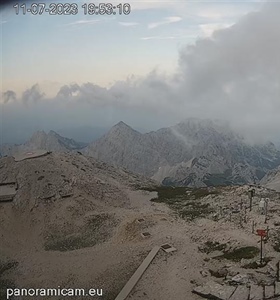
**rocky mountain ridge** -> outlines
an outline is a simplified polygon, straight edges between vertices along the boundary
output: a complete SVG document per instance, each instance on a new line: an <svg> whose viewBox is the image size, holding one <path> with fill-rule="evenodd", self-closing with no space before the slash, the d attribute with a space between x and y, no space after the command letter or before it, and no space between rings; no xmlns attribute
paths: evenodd
<svg viewBox="0 0 280 300"><path fill-rule="evenodd" d="M14 155L20 152L41 149L57 152L67 152L78 149L86 155L116 166L125 168L134 173L142 174L166 185L198 187L217 185L230 185L235 184L258 183L267 173L280 165L280 151L271 143L252 145L236 132L226 123L219 121L192 119L187 119L179 124L147 133L140 133L121 121L111 128L109 132L87 146L72 139L65 138L53 131L47 133L40 131L34 133L30 140L24 144L10 147L4 146L0 151L2 155Z"/></svg>
<svg viewBox="0 0 280 300"><path fill-rule="evenodd" d="M19 145L1 145L0 150L1 156L9 156L14 155L21 152L42 149L49 151L62 152L81 149L87 145L84 143L76 142L75 140L63 137L54 131L50 130L48 134L44 131L39 131L35 132L27 142L23 144Z"/></svg>
<svg viewBox="0 0 280 300"><path fill-rule="evenodd" d="M267 187L275 190L279 192L280 192L280 167L277 168L270 171L262 178L261 183L263 185Z"/></svg>
<svg viewBox="0 0 280 300"><path fill-rule="evenodd" d="M189 186L205 186L210 185L256 183L270 170L280 165L280 153L272 143L256 145L250 145L244 138L233 131L228 124L218 121L189 119L174 126L145 134L141 134L122 122L118 123L105 135L85 148L84 153L115 165L124 167L133 172L143 174L166 184Z"/></svg>

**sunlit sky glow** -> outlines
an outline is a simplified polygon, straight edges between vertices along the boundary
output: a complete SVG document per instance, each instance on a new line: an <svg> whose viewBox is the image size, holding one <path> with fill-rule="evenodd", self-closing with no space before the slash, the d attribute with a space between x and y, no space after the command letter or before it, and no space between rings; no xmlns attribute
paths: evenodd
<svg viewBox="0 0 280 300"><path fill-rule="evenodd" d="M85 126L96 127L110 127L121 120L134 127L150 130L172 125L190 117L225 119L244 134L255 140L271 140L280 142L280 79L280 0L266 1L136 1L130 1L131 11L130 15L84 15L81 5L86 2L78 0L79 14L72 16L50 16L46 13L37 16L16 14L12 4L1 9L1 56L0 143L23 140L39 129L81 128Z"/></svg>
<svg viewBox="0 0 280 300"><path fill-rule="evenodd" d="M3 91L10 89L22 92L37 82L45 92L54 94L61 85L73 82L81 83L90 82L104 86L108 86L131 75L141 76L149 73L152 69L157 68L164 72L173 73L177 65L179 47L194 43L199 38L211 35L214 30L232 25L243 15L260 7L260 2L186 1L130 1L131 11L130 15L93 16L85 15L81 6L86 1L78 1L79 7L79 13L74 16L50 16L46 14L34 16L30 14L16 14L12 4L1 12L2 47L3 79Z"/></svg>

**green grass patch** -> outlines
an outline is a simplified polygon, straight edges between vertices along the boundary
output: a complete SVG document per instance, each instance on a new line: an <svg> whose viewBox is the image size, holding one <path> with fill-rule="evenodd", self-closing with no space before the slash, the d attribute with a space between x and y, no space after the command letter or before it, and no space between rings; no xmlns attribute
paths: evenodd
<svg viewBox="0 0 280 300"><path fill-rule="evenodd" d="M235 249L234 250L225 252L223 255L216 257L218 259L225 259L238 262L242 260L240 259L251 259L258 255L260 251L257 247L249 246L247 247L243 247Z"/></svg>
<svg viewBox="0 0 280 300"><path fill-rule="evenodd" d="M108 214L102 214L98 215L91 216L86 220L84 225L77 229L76 232L65 234L63 230L56 229L53 233L49 234L48 238L45 242L44 247L46 251L70 251L84 248L89 247L93 247L94 245L102 243L106 241L112 236L113 230L116 226L117 222L114 217Z"/></svg>
<svg viewBox="0 0 280 300"><path fill-rule="evenodd" d="M221 193L218 189L210 190L207 188L195 188L177 187L165 186L155 187L156 188L149 189L149 191L156 191L159 197L151 199L152 202L160 203L164 203L168 205L177 212L179 216L187 220L193 220L199 217L205 217L214 211L208 203L201 203L201 199L209 195L217 195Z"/></svg>
<svg viewBox="0 0 280 300"><path fill-rule="evenodd" d="M242 267L242 268L249 269L257 269L265 267L272 259L271 257L267 257L265 258L264 258L262 263L260 265L260 262L254 261L247 264L243 266Z"/></svg>
<svg viewBox="0 0 280 300"><path fill-rule="evenodd" d="M199 202L193 202L193 204L191 205L186 205L185 207L181 208L178 209L179 216L184 219L192 221L193 220L199 217L201 218L205 217L213 212L213 210L208 203L204 204L203 204Z"/></svg>
<svg viewBox="0 0 280 300"><path fill-rule="evenodd" d="M207 242L206 241L202 247L199 247L199 250L204 253L208 254L215 251L223 251L225 250L227 245L223 243L222 244L218 242L208 241Z"/></svg>
<svg viewBox="0 0 280 300"><path fill-rule="evenodd" d="M216 189L214 190L209 191L208 188L195 188L177 187L163 186L159 186L161 187L157 187L149 189L144 189L146 190L156 192L158 193L158 197L153 199L154 202L164 203L171 204L175 201L194 200L199 199L211 194L214 195L220 194L219 190Z"/></svg>

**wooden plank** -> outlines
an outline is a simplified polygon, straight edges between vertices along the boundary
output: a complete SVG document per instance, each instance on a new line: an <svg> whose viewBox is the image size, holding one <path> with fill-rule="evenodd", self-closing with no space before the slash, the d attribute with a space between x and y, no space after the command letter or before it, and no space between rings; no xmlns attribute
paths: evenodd
<svg viewBox="0 0 280 300"><path fill-rule="evenodd" d="M155 246L144 260L126 284L115 299L116 300L125 300L128 296L133 288L139 280L156 255L160 249L160 247L159 246Z"/></svg>

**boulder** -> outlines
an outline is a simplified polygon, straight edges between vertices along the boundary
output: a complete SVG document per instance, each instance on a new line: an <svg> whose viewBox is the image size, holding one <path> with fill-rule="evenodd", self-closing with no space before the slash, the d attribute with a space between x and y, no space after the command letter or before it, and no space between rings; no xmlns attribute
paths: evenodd
<svg viewBox="0 0 280 300"><path fill-rule="evenodd" d="M213 281L210 281L205 284L206 285L195 287L192 292L201 296L205 298L219 300L228 300L230 297L234 292L236 288L232 286L222 285L218 283Z"/></svg>

